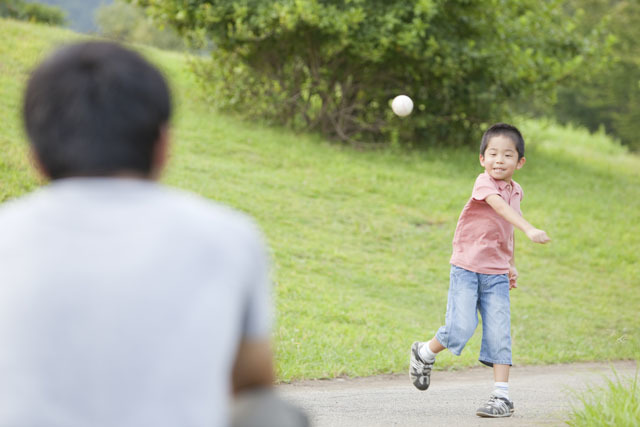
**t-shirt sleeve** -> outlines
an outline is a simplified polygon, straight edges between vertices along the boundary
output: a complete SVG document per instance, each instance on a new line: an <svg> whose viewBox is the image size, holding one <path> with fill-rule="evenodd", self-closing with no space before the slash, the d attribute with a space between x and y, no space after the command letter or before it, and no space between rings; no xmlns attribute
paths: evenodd
<svg viewBox="0 0 640 427"><path fill-rule="evenodd" d="M269 266L270 264L264 240L259 232L255 231L254 237L252 240L251 256L247 267L249 284L247 284L245 306L242 329L242 334L245 338L254 339L259 339L270 338L271 332L273 315L272 310L272 286L269 274Z"/></svg>
<svg viewBox="0 0 640 427"><path fill-rule="evenodd" d="M475 200L485 200L489 195L496 194L501 195L496 185L491 179L488 174L484 173L478 176L475 183L472 194L472 198Z"/></svg>

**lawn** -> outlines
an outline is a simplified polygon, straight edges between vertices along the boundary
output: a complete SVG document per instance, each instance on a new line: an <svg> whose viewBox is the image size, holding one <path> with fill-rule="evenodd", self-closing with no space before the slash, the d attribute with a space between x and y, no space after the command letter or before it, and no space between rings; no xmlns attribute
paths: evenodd
<svg viewBox="0 0 640 427"><path fill-rule="evenodd" d="M429 338L444 321L452 237L459 212L469 196L476 176L481 172L476 149L404 150L393 148L365 151L327 141L317 136L293 132L218 113L206 105L186 57L178 53L139 48L170 77L176 101L172 162L163 181L225 203L254 216L264 231L272 252L277 318L274 337L279 378L284 381L301 378L356 376L406 371L411 342ZM548 232L553 241L546 246L534 245L520 231L516 233L516 263L520 271L519 288L512 292L512 327L515 365L640 358L640 156L630 154L606 136L543 121L518 120L527 142L527 164L514 176L526 193L521 207L528 221ZM0 135L0 200L18 196L40 185L36 176L30 169L20 118L20 96L28 71L53 45L79 37L68 31L0 19L0 109L3 119ZM458 359L446 352L438 361L438 370L476 365L481 336L478 332Z"/></svg>

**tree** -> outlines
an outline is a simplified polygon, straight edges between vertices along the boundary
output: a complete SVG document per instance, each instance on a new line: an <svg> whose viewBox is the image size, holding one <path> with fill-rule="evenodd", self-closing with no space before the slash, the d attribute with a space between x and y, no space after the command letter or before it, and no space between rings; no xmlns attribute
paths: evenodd
<svg viewBox="0 0 640 427"><path fill-rule="evenodd" d="M561 122L576 122L596 131L602 125L608 133L616 136L633 150L640 150L640 3L636 1L618 0L576 0L568 6L584 15L582 28L592 28L601 24L612 37L613 57L593 72L580 75L560 87L558 101L554 111Z"/></svg>
<svg viewBox="0 0 640 427"><path fill-rule="evenodd" d="M44 23L52 25L60 26L65 24L66 20L64 11L60 8L38 3L31 3L21 0L0 0L0 16L21 20Z"/></svg>
<svg viewBox="0 0 640 427"><path fill-rule="evenodd" d="M211 64L198 64L199 74L207 78L216 104L298 127L305 127L345 141L374 141L396 139L422 144L463 143L481 127L489 122L506 120L509 103L527 97L553 99L556 82L568 76L588 60L588 48L599 40L585 39L576 30L574 20L565 14L559 1L455 0L440 2L428 0L191 0L130 0L145 7L155 16L170 23L191 40L211 39L216 47ZM412 96L417 106L410 119L401 120L392 116L388 101L400 92Z"/></svg>
<svg viewBox="0 0 640 427"><path fill-rule="evenodd" d="M160 28L147 17L142 9L119 0L116 0L114 3L100 7L96 13L96 20L99 29L99 33L106 37L116 40L151 45L165 49L181 50L185 47L184 43L178 34L171 28Z"/></svg>

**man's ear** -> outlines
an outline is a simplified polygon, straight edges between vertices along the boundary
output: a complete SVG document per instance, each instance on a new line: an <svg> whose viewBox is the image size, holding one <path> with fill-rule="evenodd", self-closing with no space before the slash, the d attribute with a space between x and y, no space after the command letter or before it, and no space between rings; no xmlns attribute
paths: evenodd
<svg viewBox="0 0 640 427"><path fill-rule="evenodd" d="M46 168L40 159L40 157L35 149L31 146L29 150L29 155L30 161L33 167L37 172L40 178L46 181L50 180L50 176Z"/></svg>
<svg viewBox="0 0 640 427"><path fill-rule="evenodd" d="M524 165L526 161L526 159L527 158L523 157L521 158L520 158L516 166L516 169L521 169Z"/></svg>
<svg viewBox="0 0 640 427"><path fill-rule="evenodd" d="M151 171L151 178L155 180L161 176L167 162L169 155L170 133L170 129L168 124L163 124L160 129L157 141L154 146Z"/></svg>

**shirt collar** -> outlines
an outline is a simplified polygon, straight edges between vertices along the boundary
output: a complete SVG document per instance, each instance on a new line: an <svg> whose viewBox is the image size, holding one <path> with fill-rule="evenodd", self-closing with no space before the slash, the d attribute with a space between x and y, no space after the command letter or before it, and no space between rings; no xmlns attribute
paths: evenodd
<svg viewBox="0 0 640 427"><path fill-rule="evenodd" d="M494 182L500 191L503 191L509 187L512 192L515 188L516 190L516 185L515 181L511 180L511 183L507 183L506 181L502 180L497 180L492 177L485 171L484 173L488 175L490 179Z"/></svg>

